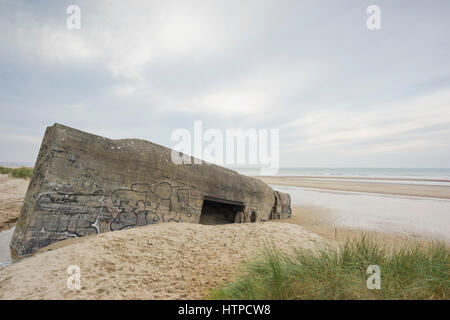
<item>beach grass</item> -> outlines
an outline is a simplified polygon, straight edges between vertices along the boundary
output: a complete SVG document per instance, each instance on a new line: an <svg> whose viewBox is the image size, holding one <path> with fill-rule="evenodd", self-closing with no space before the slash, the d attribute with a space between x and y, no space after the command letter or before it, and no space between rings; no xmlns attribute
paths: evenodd
<svg viewBox="0 0 450 320"><path fill-rule="evenodd" d="M31 177L33 173L33 168L27 167L11 168L5 167L1 167L0 165L0 174L7 174L12 177L17 178L22 178L26 179L27 178L31 178Z"/></svg>
<svg viewBox="0 0 450 320"><path fill-rule="evenodd" d="M296 250L292 253L286 254L269 245L259 257L245 263L235 280L210 291L207 298L212 299L250 300L257 299L324 299L328 300L355 299L448 299L450 282L450 250L444 243L436 242L427 245L415 244L393 249L387 248L373 240L364 236L360 239L346 240L336 245L330 245L315 252L304 250ZM380 269L380 289L368 289L367 281L371 274L366 273L369 265L378 265Z"/></svg>

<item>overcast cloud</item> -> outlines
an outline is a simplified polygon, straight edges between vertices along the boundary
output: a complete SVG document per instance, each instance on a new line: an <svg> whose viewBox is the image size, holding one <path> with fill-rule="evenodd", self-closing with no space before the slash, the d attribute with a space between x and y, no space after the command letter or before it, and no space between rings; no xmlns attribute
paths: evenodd
<svg viewBox="0 0 450 320"><path fill-rule="evenodd" d="M193 120L202 120L206 128L280 128L280 165L286 167L324 166L393 167L450 167L450 1L363 1L359 0L259 1L0 1L0 162L34 162L46 127L56 122L111 138L141 138L171 147L170 135L175 128L193 129ZM381 8L382 30L369 31L366 26L366 7L375 3ZM66 9L71 3L81 7L81 30L68 30Z"/></svg>

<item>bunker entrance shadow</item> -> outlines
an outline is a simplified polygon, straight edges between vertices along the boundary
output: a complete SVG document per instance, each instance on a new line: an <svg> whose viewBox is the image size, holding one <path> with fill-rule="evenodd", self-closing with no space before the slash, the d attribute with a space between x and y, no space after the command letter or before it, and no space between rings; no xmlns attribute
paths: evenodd
<svg viewBox="0 0 450 320"><path fill-rule="evenodd" d="M236 216L238 212L244 212L245 207L243 203L231 201L215 198L209 197L205 197L203 204L199 223L207 225L228 224L242 221L236 221Z"/></svg>

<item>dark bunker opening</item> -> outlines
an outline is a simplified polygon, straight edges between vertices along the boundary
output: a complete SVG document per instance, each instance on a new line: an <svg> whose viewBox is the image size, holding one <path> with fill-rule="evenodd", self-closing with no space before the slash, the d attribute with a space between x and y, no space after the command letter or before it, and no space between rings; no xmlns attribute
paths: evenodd
<svg viewBox="0 0 450 320"><path fill-rule="evenodd" d="M199 224L211 225L222 224L238 223L242 222L243 214L245 207L242 202L231 201L218 198L209 197L205 196L202 207L200 219ZM241 214L237 216L240 211Z"/></svg>

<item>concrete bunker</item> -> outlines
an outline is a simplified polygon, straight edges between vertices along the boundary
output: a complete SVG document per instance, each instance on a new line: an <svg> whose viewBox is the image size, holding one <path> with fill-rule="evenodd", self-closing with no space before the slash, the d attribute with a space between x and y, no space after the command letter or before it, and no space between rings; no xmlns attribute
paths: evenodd
<svg viewBox="0 0 450 320"><path fill-rule="evenodd" d="M260 180L242 175L232 170L198 160L180 164L172 162L172 150L148 141L133 139L112 140L55 123L46 130L21 212L10 245L13 256L29 254L52 243L66 239L160 223L186 222L207 224L257 222L291 217L291 203L289 195L276 191Z"/></svg>

